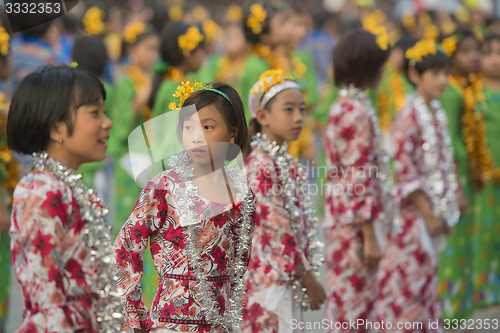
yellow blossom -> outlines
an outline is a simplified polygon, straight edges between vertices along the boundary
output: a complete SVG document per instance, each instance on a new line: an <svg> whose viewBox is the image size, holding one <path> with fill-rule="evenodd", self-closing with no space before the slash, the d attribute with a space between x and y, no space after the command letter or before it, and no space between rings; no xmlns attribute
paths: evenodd
<svg viewBox="0 0 500 333"><path fill-rule="evenodd" d="M177 108L177 104L175 102L171 102L169 105L169 109L171 110L175 110Z"/></svg>
<svg viewBox="0 0 500 333"><path fill-rule="evenodd" d="M84 15L82 20L84 27L85 32L89 35L99 35L105 32L105 26L103 20L104 16L104 12L100 9L94 6L88 9Z"/></svg>
<svg viewBox="0 0 500 333"><path fill-rule="evenodd" d="M172 21L180 21L182 18L184 13L182 7L178 5L175 5L170 8L168 13L169 17Z"/></svg>
<svg viewBox="0 0 500 333"><path fill-rule="evenodd" d="M122 36L123 36L124 41L130 44L132 44L136 42L137 41L137 37L144 32L146 28L144 23L139 21L135 21L130 23L124 28Z"/></svg>
<svg viewBox="0 0 500 333"><path fill-rule="evenodd" d="M182 50L184 55L187 56L199 45L201 41L203 41L204 37L200 32L197 27L190 27L185 34L178 37L178 47Z"/></svg>
<svg viewBox="0 0 500 333"><path fill-rule="evenodd" d="M6 56L9 52L10 35L7 33L4 27L0 27L0 55Z"/></svg>
<svg viewBox="0 0 500 333"><path fill-rule="evenodd" d="M243 16L243 12L241 8L238 4L231 4L228 8L226 15L226 17L229 22L235 23L240 22Z"/></svg>
<svg viewBox="0 0 500 333"><path fill-rule="evenodd" d="M261 33L263 28L263 24L267 16L267 12L266 11L261 5L257 4L253 4L250 8L250 14L248 18L246 23L248 27L252 30L253 33L257 35Z"/></svg>
<svg viewBox="0 0 500 333"><path fill-rule="evenodd" d="M219 26L212 20L208 20L203 23L203 31L205 35L208 40L213 40L216 36L219 29Z"/></svg>
<svg viewBox="0 0 500 333"><path fill-rule="evenodd" d="M458 40L459 39L455 36L451 36L449 37L444 39L441 44L443 52L449 56L451 57L455 51Z"/></svg>

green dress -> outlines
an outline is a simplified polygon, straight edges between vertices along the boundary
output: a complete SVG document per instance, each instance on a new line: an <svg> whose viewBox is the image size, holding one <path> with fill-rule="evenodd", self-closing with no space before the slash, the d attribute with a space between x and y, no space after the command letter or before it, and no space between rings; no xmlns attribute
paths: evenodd
<svg viewBox="0 0 500 333"><path fill-rule="evenodd" d="M252 116L248 105L248 101L249 93L253 86L259 79L261 74L266 71L270 69L268 63L261 57L252 53L247 59L245 63L244 70L236 89L242 99L245 110L245 114L247 122L251 121Z"/></svg>
<svg viewBox="0 0 500 333"><path fill-rule="evenodd" d="M500 184L489 181L482 190L476 194L475 201L475 208L474 212L475 220L474 228L476 229L473 251L474 297L475 303L482 307L500 304L500 237L498 236L500 233ZM497 141L500 137L500 91L493 91L488 89L484 89L486 107L483 115L486 128L486 137L490 151L496 166L500 166L500 146Z"/></svg>
<svg viewBox="0 0 500 333"><path fill-rule="evenodd" d="M463 191L468 203L469 210L466 216L460 218L452 233L446 236L446 248L439 254L438 275L438 292L443 303L443 318L458 319L469 317L474 312L472 269L472 248L474 232L473 227L473 203L474 197L468 167L468 158L463 136L461 119L464 109L464 100L458 87L449 85L440 100L448 118L449 132L452 142L454 157L458 167L458 171Z"/></svg>

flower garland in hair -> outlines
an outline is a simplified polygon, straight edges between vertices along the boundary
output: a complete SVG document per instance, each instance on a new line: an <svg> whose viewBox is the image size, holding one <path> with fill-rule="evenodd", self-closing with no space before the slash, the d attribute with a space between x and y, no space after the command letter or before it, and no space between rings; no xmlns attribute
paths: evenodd
<svg viewBox="0 0 500 333"><path fill-rule="evenodd" d="M190 165L191 160L186 151L170 157L169 164L180 176L181 182L186 186L178 188L178 201L181 219L185 221L183 231L186 242L186 257L198 283L201 305L208 323L215 326L223 326L225 332L229 332L239 325L242 318L241 314L243 298L245 287L243 275L247 267L244 260L244 254L249 251L251 238L250 233L253 226L252 214L255 210L255 203L249 187L244 180L239 170L224 165L224 170L234 185L237 195L242 196L239 211L233 211L237 216L234 223L237 227L236 239L232 238L236 248L234 262L229 268L229 281L232 287L231 297L224 313L220 314L220 307L212 292L210 283L204 269L202 254L197 243L200 231L199 218L195 212L194 205L195 199L200 197L193 179L194 175L193 169Z"/></svg>
<svg viewBox="0 0 500 333"><path fill-rule="evenodd" d="M124 28L124 29L122 33L122 37L125 42L129 44L134 44L137 40L138 36L142 34L146 31L146 26L143 22L139 21L135 21L130 23Z"/></svg>
<svg viewBox="0 0 500 333"><path fill-rule="evenodd" d="M98 7L92 6L86 12L83 17L82 21L84 26L84 30L87 35L99 35L105 32L105 25L103 19L105 15L103 10L99 9Z"/></svg>
<svg viewBox="0 0 500 333"><path fill-rule="evenodd" d="M185 100L191 96L194 92L199 90L203 90L207 88L213 88L212 86L200 83L195 80L194 85L190 85L190 81L184 82L178 86L176 92L172 95L180 101L177 103L173 102L169 104L169 109L174 110L183 106Z"/></svg>
<svg viewBox="0 0 500 333"><path fill-rule="evenodd" d="M191 26L193 27L189 27L186 33L178 37L178 46L182 51L184 56L188 56L205 38L203 34L199 30L197 27Z"/></svg>
<svg viewBox="0 0 500 333"><path fill-rule="evenodd" d="M75 170L66 167L48 156L47 152L33 153L33 169L50 172L57 178L65 183L71 190L77 202L81 218L86 221L82 232L84 241L89 253L88 262L96 265L96 281L91 286L93 293L99 297L97 304L97 321L99 325L99 332L112 332L121 331L120 326L123 321L122 306L116 283L118 279L114 263L116 259L113 244L111 226L107 225L103 217L109 211L102 204L98 195L91 189L87 189L82 180L81 174L75 174Z"/></svg>
<svg viewBox="0 0 500 333"><path fill-rule="evenodd" d="M281 146L269 140L265 134L257 133L252 139L251 145L252 149L259 149L272 159L280 172L278 178L282 187L281 196L286 210L290 219L290 225L295 235L300 251L305 252L303 247L307 247L307 253L305 253L313 271L318 275L318 270L323 261L323 256L321 252L323 245L318 239L318 228L319 220L316 215L311 198L308 192L308 183L306 173L303 167L299 166L296 171L296 178L294 179L289 176L291 171L296 168L297 163L294 157L287 153L288 145L285 143ZM301 279L297 277L292 277L291 279L294 300L297 306L304 310L310 309L310 301ZM301 210L298 206L299 202L302 209L304 218L304 223L300 223Z"/></svg>
<svg viewBox="0 0 500 333"><path fill-rule="evenodd" d="M362 21L363 29L375 35L376 37L376 42L379 48L384 51L388 49L389 45L389 36L386 30L383 26L386 20L385 14L381 10L377 10L364 16Z"/></svg>
<svg viewBox="0 0 500 333"><path fill-rule="evenodd" d="M437 44L434 40L430 39L426 39L418 41L414 46L408 49L405 54L405 57L410 60L410 66L415 66L415 64L422 61L425 57L436 54L440 50L448 56L451 57L456 49L457 38L456 36L452 36L443 40L441 44Z"/></svg>
<svg viewBox="0 0 500 333"><path fill-rule="evenodd" d="M267 13L265 9L259 4L253 4L250 8L250 14L248 18L247 19L246 24L251 30L255 35L259 35L262 31L263 29L263 25L267 17Z"/></svg>
<svg viewBox="0 0 500 333"><path fill-rule="evenodd" d="M5 29L5 28L0 26L0 55L4 56L8 55L9 52L10 36Z"/></svg>

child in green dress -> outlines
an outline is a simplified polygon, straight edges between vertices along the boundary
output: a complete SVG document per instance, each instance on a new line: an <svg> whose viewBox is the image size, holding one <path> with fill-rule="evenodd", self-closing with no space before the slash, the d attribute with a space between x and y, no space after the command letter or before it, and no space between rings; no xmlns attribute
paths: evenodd
<svg viewBox="0 0 500 333"><path fill-rule="evenodd" d="M481 70L484 86L483 91L485 99L485 107L482 113L482 119L479 123L483 129L479 129L478 134L482 134L484 151L489 160L482 163L482 173L486 181L482 190L476 193L475 200L475 220L478 227L475 235L473 251L473 258L474 298L476 305L482 307L500 304L500 266L498 261L500 257L500 239L496 236L500 231L500 146L496 142L500 136L500 36L493 35L486 38L482 45Z"/></svg>

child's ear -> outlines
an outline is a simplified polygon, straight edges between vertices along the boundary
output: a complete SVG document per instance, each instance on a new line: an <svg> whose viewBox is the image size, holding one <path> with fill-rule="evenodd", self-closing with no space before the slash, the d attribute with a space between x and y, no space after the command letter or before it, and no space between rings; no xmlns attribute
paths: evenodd
<svg viewBox="0 0 500 333"><path fill-rule="evenodd" d="M233 143L234 145L237 136L238 134L238 128L235 127L233 130L232 134L231 135L231 143Z"/></svg>
<svg viewBox="0 0 500 333"><path fill-rule="evenodd" d="M260 108L259 108L256 113L256 118L259 124L263 127L268 127L269 125L269 113L267 110Z"/></svg>
<svg viewBox="0 0 500 333"><path fill-rule="evenodd" d="M67 127L65 123L63 122L58 122L53 125L53 126L50 131L50 139L56 142L59 142L64 139L67 135Z"/></svg>
<svg viewBox="0 0 500 333"><path fill-rule="evenodd" d="M418 82L418 78L419 80L420 76L417 71L413 68L409 68L408 71L408 77L411 83L415 84L415 86Z"/></svg>

